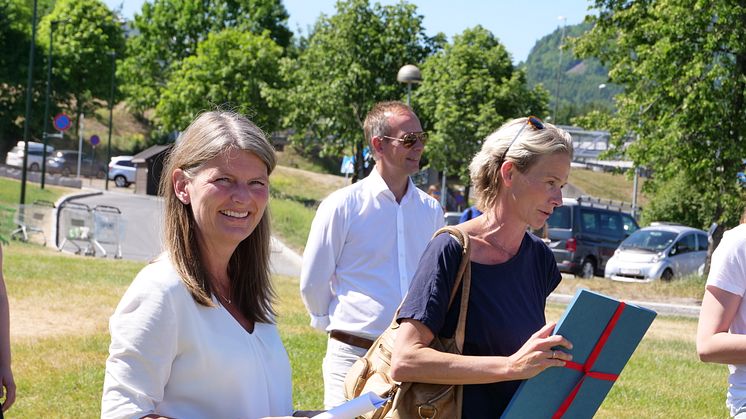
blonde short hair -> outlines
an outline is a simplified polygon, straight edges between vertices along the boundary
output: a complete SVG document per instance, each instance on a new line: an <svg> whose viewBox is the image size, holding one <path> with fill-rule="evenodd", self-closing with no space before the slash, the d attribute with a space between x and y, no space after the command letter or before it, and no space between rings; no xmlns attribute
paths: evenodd
<svg viewBox="0 0 746 419"><path fill-rule="evenodd" d="M373 137L381 137L390 135L390 127L388 118L393 114L405 115L410 114L415 115L411 107L404 103L399 101L386 101L376 103L367 114L363 124L365 139L369 146L375 161L379 158L371 141Z"/></svg>
<svg viewBox="0 0 746 419"><path fill-rule="evenodd" d="M274 149L260 129L244 116L230 111L211 111L199 115L180 136L167 158L160 183L160 193L164 199L164 242L171 261L195 301L201 305L213 306L211 296L213 292L196 239L196 226L191 205L182 203L176 196L172 176L176 169L182 169L189 178L199 172L205 163L231 149L247 151L255 155L266 165L268 174L275 168L276 160ZM231 295L244 316L253 322L271 322L275 314L272 305L274 299L269 266L270 223L269 210L265 211L260 221L252 233L238 245L229 262L228 272L231 282Z"/></svg>
<svg viewBox="0 0 746 419"><path fill-rule="evenodd" d="M505 161L511 161L522 174L532 167L540 156L558 153L567 153L572 159L573 151L572 139L569 133L549 123L543 123L544 129L538 129L532 126L525 127L517 139L516 136L521 128L528 123L528 118L518 118L507 122L494 132L485 138L481 149L474 157L469 166L471 180L477 196L477 207L483 212L490 208L496 203L502 180L500 174L500 168Z"/></svg>

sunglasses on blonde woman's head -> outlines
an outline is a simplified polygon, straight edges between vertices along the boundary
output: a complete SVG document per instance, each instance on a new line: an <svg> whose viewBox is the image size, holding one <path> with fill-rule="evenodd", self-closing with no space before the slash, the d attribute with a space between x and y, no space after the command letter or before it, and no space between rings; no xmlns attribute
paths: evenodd
<svg viewBox="0 0 746 419"><path fill-rule="evenodd" d="M534 116L529 116L527 119L526 124L522 125L518 132L511 141L501 157L501 162L504 161L508 151L515 142L519 137L523 131L527 126L530 126L537 130L543 130L545 127L542 121L538 118Z"/></svg>
<svg viewBox="0 0 746 419"><path fill-rule="evenodd" d="M402 137L398 138L387 136L383 136L381 137L389 140L401 142L402 146L408 149L413 147L418 140L422 143L423 147L427 142L429 138L427 132L413 132L405 133Z"/></svg>

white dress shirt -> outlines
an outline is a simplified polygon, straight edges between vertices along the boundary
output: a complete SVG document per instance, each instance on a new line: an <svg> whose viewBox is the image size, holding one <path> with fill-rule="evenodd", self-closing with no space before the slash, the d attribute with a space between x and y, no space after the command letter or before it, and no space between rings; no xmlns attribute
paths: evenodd
<svg viewBox="0 0 746 419"><path fill-rule="evenodd" d="M420 258L433 233L444 224L443 212L438 202L419 189L409 179L406 193L399 203L375 168L366 179L334 192L321 203L313 221L303 256L300 286L302 298L311 318L311 326L322 331L340 330L373 340L385 330L408 289Z"/></svg>
<svg viewBox="0 0 746 419"><path fill-rule="evenodd" d="M248 333L223 306L206 307L196 303L167 258L163 256L159 260L145 267L137 276L123 297L110 320L111 343L106 366L102 403L101 418L137 418L153 413L176 418L258 418L268 416L286 416L292 413L292 386L289 360L275 325L256 322L253 333Z"/></svg>

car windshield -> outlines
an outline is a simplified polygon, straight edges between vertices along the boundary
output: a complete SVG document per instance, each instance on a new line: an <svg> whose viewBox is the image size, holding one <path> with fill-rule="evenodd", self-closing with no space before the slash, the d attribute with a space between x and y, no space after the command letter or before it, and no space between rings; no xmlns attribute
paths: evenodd
<svg viewBox="0 0 746 419"><path fill-rule="evenodd" d="M677 233L667 231L653 230L638 230L631 235L620 244L620 249L639 249L657 252L664 250L667 247L676 239Z"/></svg>
<svg viewBox="0 0 746 419"><path fill-rule="evenodd" d="M562 206L554 209L552 215L547 219L547 224L550 228L571 229L571 211L570 207Z"/></svg>

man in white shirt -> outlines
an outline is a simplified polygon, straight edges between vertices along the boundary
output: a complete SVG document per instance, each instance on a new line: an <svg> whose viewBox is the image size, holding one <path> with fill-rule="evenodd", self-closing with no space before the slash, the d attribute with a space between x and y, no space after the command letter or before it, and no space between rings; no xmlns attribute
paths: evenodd
<svg viewBox="0 0 746 419"><path fill-rule="evenodd" d="M408 177L418 171L427 136L412 109L402 102L382 102L375 105L367 115L364 124L365 136L376 161L375 167L367 178L334 192L321 203L313 222L303 257L300 285L301 295L311 318L311 327L330 333L323 364L325 409L329 409L345 402L343 384L347 371L389 324L408 289L421 255L434 232L444 224L443 213L438 202L416 187Z"/></svg>

